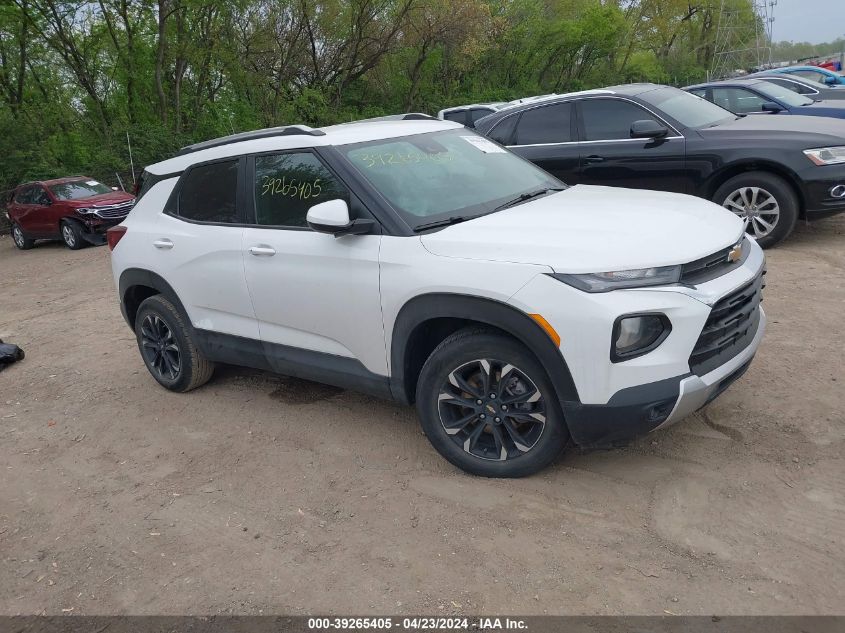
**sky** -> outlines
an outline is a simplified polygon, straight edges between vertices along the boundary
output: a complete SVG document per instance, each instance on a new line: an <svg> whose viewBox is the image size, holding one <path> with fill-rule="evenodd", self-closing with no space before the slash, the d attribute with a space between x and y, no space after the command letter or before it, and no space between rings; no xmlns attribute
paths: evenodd
<svg viewBox="0 0 845 633"><path fill-rule="evenodd" d="M774 10L774 19L772 36L774 41L780 41L789 40L799 42L804 41L817 44L832 41L839 37L845 36L845 0L778 0Z"/></svg>

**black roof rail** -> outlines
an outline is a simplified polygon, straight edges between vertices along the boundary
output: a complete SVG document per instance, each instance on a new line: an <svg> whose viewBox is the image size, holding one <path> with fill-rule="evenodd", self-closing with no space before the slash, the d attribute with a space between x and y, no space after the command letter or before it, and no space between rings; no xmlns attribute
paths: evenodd
<svg viewBox="0 0 845 633"><path fill-rule="evenodd" d="M291 125L264 129L240 133L189 145L181 148L174 156L181 156L198 151L239 142L274 137L301 135L314 136L324 136L325 132L302 125Z"/></svg>

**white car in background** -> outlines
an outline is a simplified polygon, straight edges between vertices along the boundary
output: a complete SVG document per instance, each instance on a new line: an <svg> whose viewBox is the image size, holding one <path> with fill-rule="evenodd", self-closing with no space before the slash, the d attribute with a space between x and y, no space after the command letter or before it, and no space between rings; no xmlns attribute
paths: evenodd
<svg viewBox="0 0 845 633"><path fill-rule="evenodd" d="M210 380L216 362L263 369L367 392L415 406L427 437L446 459L472 474L502 477L524 476L547 466L569 442L582 447L608 447L677 421L715 398L748 368L763 335L766 319L760 304L765 271L763 251L744 233L741 219L710 201L678 194L591 186L569 187L527 161L456 123L410 115L404 120L371 121L314 129L295 125L232 136L187 147L172 158L146 168L137 201L128 218L108 234L121 307L149 372L165 388L184 393ZM319 419L302 422L319 432ZM361 427L363 438L375 431Z"/></svg>

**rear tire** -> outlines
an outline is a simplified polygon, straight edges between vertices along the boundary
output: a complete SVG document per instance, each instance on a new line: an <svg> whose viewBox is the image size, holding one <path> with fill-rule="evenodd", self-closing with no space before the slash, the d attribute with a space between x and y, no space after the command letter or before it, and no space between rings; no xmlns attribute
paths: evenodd
<svg viewBox="0 0 845 633"><path fill-rule="evenodd" d="M82 235L81 227L75 222L66 220L61 223L61 232L62 240L67 247L72 250L78 250L82 248L87 244Z"/></svg>
<svg viewBox="0 0 845 633"><path fill-rule="evenodd" d="M515 340L492 330L480 328L466 328L447 337L432 353L422 368L416 391L417 408L423 430L437 451L451 463L468 473L488 477L521 477L535 473L550 464L560 453L568 441L569 435L554 389L542 366L524 346Z"/></svg>
<svg viewBox="0 0 845 633"><path fill-rule="evenodd" d="M747 233L756 238L761 247L766 248L773 246L788 237L793 231L798 218L799 208L799 201L794 189L782 178L765 171L753 171L740 174L728 180L718 188L711 200L731 211L745 221Z"/></svg>
<svg viewBox="0 0 845 633"><path fill-rule="evenodd" d="M174 392L188 392L208 382L214 372L214 363L206 359L195 345L191 333L178 309L169 301L161 295L155 295L143 301L139 307L135 322L136 338L141 356L152 376L164 387Z"/></svg>
<svg viewBox="0 0 845 633"><path fill-rule="evenodd" d="M34 245L34 240L26 237L21 228L17 223L13 223L11 227L11 232L14 244L20 250L26 250L31 249Z"/></svg>

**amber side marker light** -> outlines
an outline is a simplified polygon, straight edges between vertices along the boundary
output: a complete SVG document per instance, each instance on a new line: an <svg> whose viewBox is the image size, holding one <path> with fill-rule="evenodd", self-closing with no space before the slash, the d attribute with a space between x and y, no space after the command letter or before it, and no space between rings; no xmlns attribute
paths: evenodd
<svg viewBox="0 0 845 633"><path fill-rule="evenodd" d="M528 314L547 334L553 341L557 347L560 347L561 340L559 335L548 321L540 314Z"/></svg>

